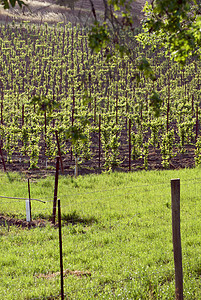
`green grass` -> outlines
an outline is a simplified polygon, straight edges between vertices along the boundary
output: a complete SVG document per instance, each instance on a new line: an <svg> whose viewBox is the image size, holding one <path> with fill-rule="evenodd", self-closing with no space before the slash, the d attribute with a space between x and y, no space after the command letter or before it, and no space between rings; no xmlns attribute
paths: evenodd
<svg viewBox="0 0 201 300"><path fill-rule="evenodd" d="M64 278L64 288L66 299L174 299L174 272L171 221L171 201L170 180L174 178L181 178L181 226L185 299L201 299L201 257L200 253L201 209L200 199L201 193L201 169L197 168L192 170L138 172L132 173L113 173L73 178L60 176L59 183L59 198L61 199L63 247L63 259L64 269L86 271L90 272L91 276L78 277L74 275L69 275ZM60 279L58 275L51 279L38 277L39 274L46 274L59 272L59 258L58 229L48 225L42 228L26 229L11 227L0 227L0 248L1 252L0 267L0 299L52 299L56 299L60 292ZM32 198L45 199L47 203L32 202L32 210L33 220L42 217L47 219L51 217L54 182L54 177L49 177L31 182L31 192ZM12 173L7 176L2 174L0 178L0 195L27 197L28 193L26 179L17 174ZM25 201L16 201L0 198L0 213L25 219Z"/></svg>

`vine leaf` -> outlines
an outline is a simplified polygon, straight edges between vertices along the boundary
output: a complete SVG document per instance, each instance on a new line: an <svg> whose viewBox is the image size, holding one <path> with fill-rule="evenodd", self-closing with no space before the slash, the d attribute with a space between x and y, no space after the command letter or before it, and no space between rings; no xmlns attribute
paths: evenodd
<svg viewBox="0 0 201 300"><path fill-rule="evenodd" d="M158 117L160 114L160 108L162 103L162 99L160 98L159 94L154 91L152 91L152 93L150 97L150 106L152 107L155 114L155 117Z"/></svg>

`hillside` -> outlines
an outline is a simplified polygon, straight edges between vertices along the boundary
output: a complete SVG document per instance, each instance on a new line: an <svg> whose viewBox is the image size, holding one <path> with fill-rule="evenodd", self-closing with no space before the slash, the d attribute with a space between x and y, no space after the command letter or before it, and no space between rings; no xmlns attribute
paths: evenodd
<svg viewBox="0 0 201 300"><path fill-rule="evenodd" d="M88 24L92 18L90 2L89 0L80 0L76 2L74 11L67 7L64 7L54 4L57 1L49 0L43 1L41 0L33 1L27 1L29 9L27 8L21 10L18 8L11 9L5 11L2 7L0 10L0 22L19 21L28 21L39 24L45 22L52 24L59 22L64 22L64 24L71 22L74 24L79 23L84 24ZM133 9L133 13L136 26L139 26L140 20L143 16L142 9L145 3L145 0L137 0L132 4ZM104 8L102 1L94 0L94 5L97 13L100 17L103 14Z"/></svg>

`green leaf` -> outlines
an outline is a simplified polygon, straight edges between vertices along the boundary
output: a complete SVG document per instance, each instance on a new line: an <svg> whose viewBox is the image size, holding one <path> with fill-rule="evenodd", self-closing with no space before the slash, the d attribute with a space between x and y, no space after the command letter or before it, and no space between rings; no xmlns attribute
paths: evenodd
<svg viewBox="0 0 201 300"><path fill-rule="evenodd" d="M20 0L0 0L0 4L4 6L3 7L4 9L8 9L11 7L9 6L14 7L15 7L17 3L21 9L23 5L24 6L27 6L27 4Z"/></svg>
<svg viewBox="0 0 201 300"><path fill-rule="evenodd" d="M153 109L154 113L156 117L159 117L160 113L161 103L162 105L162 100L159 95L159 94L154 91L153 91L149 99L150 99L150 105Z"/></svg>
<svg viewBox="0 0 201 300"><path fill-rule="evenodd" d="M98 22L95 22L94 25L89 33L89 47L94 51L97 53L101 51L102 48L106 47L106 46L110 41L110 39L109 34L107 28L107 26L104 22L101 26Z"/></svg>

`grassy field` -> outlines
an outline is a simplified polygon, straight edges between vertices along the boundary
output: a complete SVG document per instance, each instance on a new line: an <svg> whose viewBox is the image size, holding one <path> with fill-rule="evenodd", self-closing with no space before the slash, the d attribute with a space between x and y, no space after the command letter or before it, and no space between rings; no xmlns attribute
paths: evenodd
<svg viewBox="0 0 201 300"><path fill-rule="evenodd" d="M174 299L174 269L171 224L171 201L170 180L174 178L181 178L181 226L185 299L201 299L201 257L200 253L201 209L200 199L201 193L201 168L172 171L158 171L127 173L110 173L74 178L61 176L59 180L59 198L61 199L63 247L63 261L65 273L64 284L65 299ZM60 291L59 258L58 228L47 222L47 226L28 229L19 228L5 225L0 227L0 249L1 253L0 266L0 298L9 300L16 299L58 299ZM48 178L31 181L31 198L43 199L46 203L32 201L32 215L34 220L41 218L48 220L51 216L54 181L53 176ZM15 197L28 197L27 180L20 175L12 173L7 175L1 174L0 179L0 195ZM0 213L15 218L25 219L25 205L23 201L0 198Z"/></svg>

